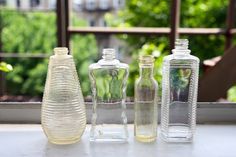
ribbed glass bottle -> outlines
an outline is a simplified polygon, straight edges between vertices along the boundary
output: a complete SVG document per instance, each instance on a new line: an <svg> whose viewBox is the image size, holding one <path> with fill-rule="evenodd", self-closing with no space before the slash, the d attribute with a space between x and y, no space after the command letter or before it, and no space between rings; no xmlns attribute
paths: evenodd
<svg viewBox="0 0 236 157"><path fill-rule="evenodd" d="M128 136L126 110L126 105L125 101L126 97L126 89L129 70L128 72L128 65L121 62L115 58L115 49L103 49L103 59L99 60L98 63L91 64L89 67L89 73L91 84L93 99L93 111L91 121L92 121L92 125L90 133L90 141L97 142L123 142L127 141Z"/></svg>
<svg viewBox="0 0 236 157"><path fill-rule="evenodd" d="M172 50L173 54L168 56L164 57L163 69L162 90L162 96L161 119L161 133L162 137L165 141L172 142L190 142L192 141L196 123L196 108L197 94L198 84L199 64L199 60L197 57L190 55L190 51L188 48L188 39L177 39L175 43L175 49Z"/></svg>
<svg viewBox="0 0 236 157"><path fill-rule="evenodd" d="M42 104L42 108L41 119L43 129L50 142L56 144L70 144L79 141L83 133L86 126L86 113L85 108L84 101L77 74L75 64L71 55L68 55L68 48L55 48L54 51L55 55L51 56L49 62L47 77L44 92Z"/></svg>
<svg viewBox="0 0 236 157"><path fill-rule="evenodd" d="M153 56L145 55L147 56L140 56L139 60L140 76L136 81L135 84L135 113L134 132L135 139L142 142L151 142L156 140L157 132L157 113L158 93L157 95L158 89L158 85L156 81L153 76L154 59Z"/></svg>

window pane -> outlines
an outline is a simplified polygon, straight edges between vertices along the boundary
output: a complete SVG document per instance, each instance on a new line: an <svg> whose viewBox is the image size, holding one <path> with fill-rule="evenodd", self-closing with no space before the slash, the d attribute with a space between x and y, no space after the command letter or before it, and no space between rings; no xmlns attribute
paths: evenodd
<svg viewBox="0 0 236 157"><path fill-rule="evenodd" d="M5 93L10 96L15 95L34 96L39 97L35 100L41 100L43 90L47 71L48 56L52 54L52 50L56 45L56 15L54 10L50 10L46 5L45 8L40 8L40 10L18 10L16 6L12 7L11 5L11 9L5 9L1 11L1 22L3 23L2 32L2 50L6 56L20 56L18 57L8 57L4 58L4 62L5 61L13 66L14 70L11 72L5 74L6 84L6 89ZM24 97L27 99L23 101L28 101L28 97ZM17 96L15 99L20 101ZM20 6L26 8L27 5L23 6Z"/></svg>

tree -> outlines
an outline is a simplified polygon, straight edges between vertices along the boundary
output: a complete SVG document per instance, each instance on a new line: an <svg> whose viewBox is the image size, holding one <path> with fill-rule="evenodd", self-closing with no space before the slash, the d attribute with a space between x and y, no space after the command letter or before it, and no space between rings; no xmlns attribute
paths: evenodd
<svg viewBox="0 0 236 157"><path fill-rule="evenodd" d="M43 53L48 56L53 54L53 48L56 47L56 16L55 12L22 12L15 10L4 9L1 13L1 18L3 22L2 36L3 50L4 52L9 53L16 52L23 55L29 53L37 54L39 53ZM10 73L7 74L6 79L9 94L38 96L43 94L44 87L47 70L48 61L48 57L46 58L11 58L5 59L8 63L14 65L14 70ZM85 95L88 95L90 91L90 86L87 73L88 69L88 64L92 62L96 58L97 50L96 41L94 35L89 35L87 36L76 36L72 37L73 48L71 50L74 56L75 61L82 84L82 88ZM85 25L85 23L81 20L76 20L77 25ZM87 45L89 42L90 46Z"/></svg>
<svg viewBox="0 0 236 157"><path fill-rule="evenodd" d="M118 18L113 16L109 14L106 15L107 22L110 26L121 27L170 27L170 12L171 0L163 1L137 0L130 0L126 2L126 7L118 13ZM180 27L204 27L208 28L215 27L225 27L225 23L228 1L200 0L182 0L181 3ZM133 83L138 74L137 56L140 54L150 54L154 53L159 50L160 54L155 64L155 69L159 72L155 75L160 85L161 81L161 75L160 71L163 56L170 53L168 37L150 37L118 36L122 39L128 44L130 50L129 54L132 54L132 62L130 65L131 69L130 75L128 96L133 96ZM202 61L209 58L214 57L218 55L222 55L224 51L224 36L219 36L211 35L209 36L180 36L180 38L188 38L190 42L190 49L192 50L192 54L198 56ZM150 49L148 50L144 48L148 46L154 47L155 51Z"/></svg>

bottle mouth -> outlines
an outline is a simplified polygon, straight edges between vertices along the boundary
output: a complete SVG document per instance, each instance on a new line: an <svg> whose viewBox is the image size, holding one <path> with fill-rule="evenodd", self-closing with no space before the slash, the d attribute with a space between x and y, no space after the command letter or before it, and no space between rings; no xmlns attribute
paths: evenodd
<svg viewBox="0 0 236 157"><path fill-rule="evenodd" d="M172 53L177 54L183 55L186 54L190 54L191 51L188 49L189 42L188 39L176 39L175 42L175 47L172 51Z"/></svg>
<svg viewBox="0 0 236 157"><path fill-rule="evenodd" d="M103 54L102 58L106 60L111 60L115 59L115 49L109 48L105 48L107 49L103 49Z"/></svg>
<svg viewBox="0 0 236 157"><path fill-rule="evenodd" d="M175 49L179 50L183 50L188 49L189 42L188 39L176 39L175 44Z"/></svg>
<svg viewBox="0 0 236 157"><path fill-rule="evenodd" d="M150 55L143 55L139 57L139 63L141 64L148 65L152 65L153 64L155 59L154 60L154 56Z"/></svg>
<svg viewBox="0 0 236 157"><path fill-rule="evenodd" d="M67 47L58 47L54 48L54 54L57 55L67 55L68 53L69 52Z"/></svg>

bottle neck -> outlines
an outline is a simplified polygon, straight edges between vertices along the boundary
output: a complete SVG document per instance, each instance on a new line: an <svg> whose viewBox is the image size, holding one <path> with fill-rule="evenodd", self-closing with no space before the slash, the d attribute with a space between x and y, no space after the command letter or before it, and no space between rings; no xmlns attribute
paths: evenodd
<svg viewBox="0 0 236 157"><path fill-rule="evenodd" d="M175 43L175 47L172 51L173 54L176 55L189 55L191 51L188 49L188 45L189 41L186 39L176 39Z"/></svg>
<svg viewBox="0 0 236 157"><path fill-rule="evenodd" d="M106 61L111 61L115 59L115 50L113 49L103 49L103 54L102 58Z"/></svg>
<svg viewBox="0 0 236 157"><path fill-rule="evenodd" d="M139 70L140 68L140 77L143 78L152 78L153 76L153 65L141 65L140 63L139 67L140 66Z"/></svg>
<svg viewBox="0 0 236 157"><path fill-rule="evenodd" d="M68 48L66 47L58 47L54 48L54 54L57 56L63 56L68 55Z"/></svg>

